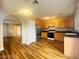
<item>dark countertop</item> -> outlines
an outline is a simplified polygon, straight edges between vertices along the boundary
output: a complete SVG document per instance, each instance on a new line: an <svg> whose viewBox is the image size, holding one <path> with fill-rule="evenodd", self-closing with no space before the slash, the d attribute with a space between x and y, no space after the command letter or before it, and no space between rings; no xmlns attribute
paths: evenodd
<svg viewBox="0 0 79 59"><path fill-rule="evenodd" d="M53 31L54 30L56 32L64 33L71 32L69 33L73 32L73 28L71 27L66 28L64 27L58 27L54 29L51 30ZM41 28L41 32L48 32L50 30L47 28Z"/></svg>
<svg viewBox="0 0 79 59"><path fill-rule="evenodd" d="M64 33L64 37L74 37L79 38L79 32L68 30L54 30L56 34L57 33ZM48 32L48 30L41 30L41 32Z"/></svg>
<svg viewBox="0 0 79 59"><path fill-rule="evenodd" d="M74 38L79 38L79 33L73 32L75 33L65 33L64 37L74 37L72 38L76 37Z"/></svg>
<svg viewBox="0 0 79 59"><path fill-rule="evenodd" d="M52 30L55 31L57 33L73 33L73 31L69 31L57 30ZM41 32L48 32L48 30L41 30Z"/></svg>

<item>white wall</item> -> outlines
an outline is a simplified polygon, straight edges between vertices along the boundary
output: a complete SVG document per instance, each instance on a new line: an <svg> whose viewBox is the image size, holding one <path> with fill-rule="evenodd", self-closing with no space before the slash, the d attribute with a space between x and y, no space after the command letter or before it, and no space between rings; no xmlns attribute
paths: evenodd
<svg viewBox="0 0 79 59"><path fill-rule="evenodd" d="M10 36L13 37L13 36L19 36L19 35L17 35L19 31L17 31L19 29L15 28L17 25L9 24L7 25L7 24L3 25L3 37L6 37L9 36L10 37ZM17 30L15 31L15 30ZM20 30L21 30L21 29ZM21 32L21 31L20 32Z"/></svg>
<svg viewBox="0 0 79 59"><path fill-rule="evenodd" d="M24 43L24 44L29 44L33 42L36 42L36 30L35 30L35 23L34 20L31 19L30 18L26 18L26 17L24 19L20 17L20 18L17 19L16 20L18 20L21 21L21 24L22 24L22 43ZM13 33L13 27L10 24L7 29L8 29L8 36L15 36L13 35L14 33ZM12 19L9 19L9 21L11 21ZM4 32L7 31L4 29ZM15 20L15 18L13 18L13 20ZM7 35L4 35L4 36L7 36ZM17 22L17 21L14 21ZM10 23L10 22L7 22ZM15 23L18 24L18 23ZM6 33L3 33L6 34ZM17 17L17 16L16 16ZM7 20L7 19L6 19ZM11 23L12 23L12 22ZM9 35L10 34L10 35Z"/></svg>
<svg viewBox="0 0 79 59"><path fill-rule="evenodd" d="M79 3L78 3L76 12L75 19L75 30L79 32Z"/></svg>
<svg viewBox="0 0 79 59"><path fill-rule="evenodd" d="M0 50L3 50L4 49L3 44L3 20L5 16L5 15L1 10L0 13Z"/></svg>
<svg viewBox="0 0 79 59"><path fill-rule="evenodd" d="M29 44L33 42L36 42L36 36L35 23L33 20L29 19L24 19L20 18L22 22L22 43L25 44ZM3 12L0 12L0 50L3 50L4 49L3 42L3 21L6 16Z"/></svg>
<svg viewBox="0 0 79 59"><path fill-rule="evenodd" d="M4 29L3 30L4 34L3 32L4 36L4 37L9 36L16 36L16 33L18 33L13 31L15 30L17 30L13 28L18 26L16 25L15 27L15 24L21 24L20 20L17 18L15 17L17 16L6 16L5 20L2 22L4 23L3 27Z"/></svg>
<svg viewBox="0 0 79 59"><path fill-rule="evenodd" d="M33 42L36 42L36 33L35 26L35 22L33 20L29 19L28 19L24 21L26 22L24 24L23 22L22 31L22 43L27 44L29 44Z"/></svg>

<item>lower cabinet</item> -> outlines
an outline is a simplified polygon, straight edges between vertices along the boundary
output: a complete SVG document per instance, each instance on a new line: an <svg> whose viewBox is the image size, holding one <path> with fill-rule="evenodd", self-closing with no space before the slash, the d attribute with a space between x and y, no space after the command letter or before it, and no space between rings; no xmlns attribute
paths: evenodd
<svg viewBox="0 0 79 59"><path fill-rule="evenodd" d="M42 38L46 38L47 40L47 32L41 32L41 36Z"/></svg>
<svg viewBox="0 0 79 59"><path fill-rule="evenodd" d="M60 41L64 41L64 33L54 33L54 39ZM46 38L47 40L48 36L48 33L46 32L41 32L41 38Z"/></svg>
<svg viewBox="0 0 79 59"><path fill-rule="evenodd" d="M64 33L60 33L56 32L58 33L54 33L54 39L60 41L64 41Z"/></svg>

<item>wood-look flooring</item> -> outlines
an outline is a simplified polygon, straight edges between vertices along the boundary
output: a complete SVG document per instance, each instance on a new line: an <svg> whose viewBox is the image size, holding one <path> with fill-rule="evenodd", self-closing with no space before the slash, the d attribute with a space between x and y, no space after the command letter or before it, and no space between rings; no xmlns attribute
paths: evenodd
<svg viewBox="0 0 79 59"><path fill-rule="evenodd" d="M14 38L7 38L9 39L4 39L4 44L5 50L1 52L0 53L0 59L69 59L63 55L63 42L56 41L52 41L44 40L44 39L39 42L33 43L29 45L25 45L21 43L21 42Z"/></svg>

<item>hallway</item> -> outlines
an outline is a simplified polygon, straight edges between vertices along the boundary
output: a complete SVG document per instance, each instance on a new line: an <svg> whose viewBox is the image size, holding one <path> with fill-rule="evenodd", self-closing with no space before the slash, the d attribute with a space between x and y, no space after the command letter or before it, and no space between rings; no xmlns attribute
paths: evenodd
<svg viewBox="0 0 79 59"><path fill-rule="evenodd" d="M20 41L15 38L8 38L8 40L4 41L5 45L4 43L5 49L4 51L0 53L0 59L67 59L63 54L63 47L64 46L60 45L64 43L57 41L53 42L55 41L48 41L43 39L42 41L34 43L31 43L29 46L21 44L22 43L18 42Z"/></svg>

